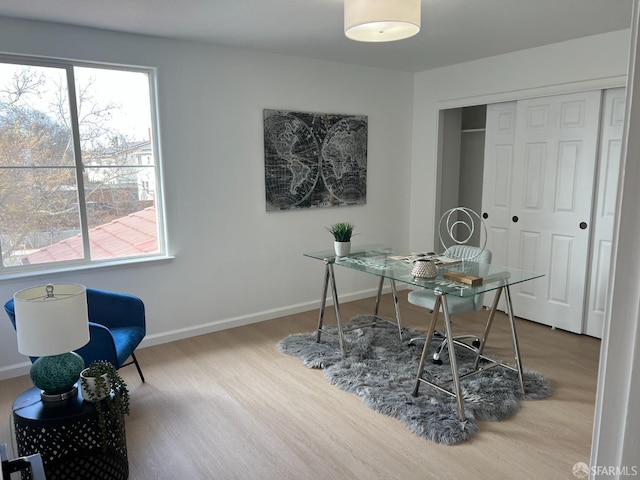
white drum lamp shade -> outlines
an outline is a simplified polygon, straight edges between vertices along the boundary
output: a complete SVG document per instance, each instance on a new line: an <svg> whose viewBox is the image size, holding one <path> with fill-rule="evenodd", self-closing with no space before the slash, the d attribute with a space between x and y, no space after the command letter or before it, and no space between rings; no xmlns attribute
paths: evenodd
<svg viewBox="0 0 640 480"><path fill-rule="evenodd" d="M89 340L88 311L85 286L75 284L60 284L51 286L52 297L47 295L47 286L32 287L18 292L14 294L14 302L18 348L20 353L31 356L49 356L68 352L84 346Z"/></svg>
<svg viewBox="0 0 640 480"><path fill-rule="evenodd" d="M84 367L84 362L81 357L72 351L85 345L89 341L88 310L85 286L76 284L56 284L28 288L14 293L14 303L18 349L20 353L33 357L41 357L32 365L30 373L33 383L43 391L43 395L57 397L73 389L81 371Z"/></svg>
<svg viewBox="0 0 640 480"><path fill-rule="evenodd" d="M345 35L352 40L367 42L380 42L393 41L408 38L420 32L421 16L421 0L344 0L344 25Z"/></svg>

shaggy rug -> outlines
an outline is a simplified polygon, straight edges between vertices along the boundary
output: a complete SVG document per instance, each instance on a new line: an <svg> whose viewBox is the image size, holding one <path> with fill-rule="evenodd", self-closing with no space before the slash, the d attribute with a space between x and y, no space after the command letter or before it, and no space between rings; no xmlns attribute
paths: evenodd
<svg viewBox="0 0 640 480"><path fill-rule="evenodd" d="M520 390L517 373L499 366L461 380L467 420L463 422L459 419L456 399L422 383L417 398L411 395L424 342L408 343L411 338L424 337L424 332L403 328L403 341L399 339L397 326L385 323L374 327L358 327L372 321L372 317L361 315L351 320L345 328L352 330L345 334L347 353L346 357L341 356L337 338L324 334L320 343L315 342L315 333L293 334L278 342L277 347L281 352L300 358L306 367L322 369L330 382L345 390L359 395L367 405L379 412L400 419L413 432L434 442L452 445L468 440L479 432L477 420L502 420L515 414L519 408L519 401L544 398L552 394L550 382L539 373L525 370L524 376L526 391L524 396ZM452 380L448 357L444 354L442 366L427 360L423 377L439 384ZM460 347L456 350L459 372L464 373L472 370L474 354ZM441 341L435 338L433 346Z"/></svg>

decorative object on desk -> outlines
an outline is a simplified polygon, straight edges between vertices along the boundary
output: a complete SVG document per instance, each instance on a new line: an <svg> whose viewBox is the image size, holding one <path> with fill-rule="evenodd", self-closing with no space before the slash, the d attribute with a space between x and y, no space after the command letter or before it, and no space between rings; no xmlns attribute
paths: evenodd
<svg viewBox="0 0 640 480"><path fill-rule="evenodd" d="M350 253L351 243L351 239L355 226L349 222L337 222L326 229L334 236L334 248L337 256L345 256Z"/></svg>
<svg viewBox="0 0 640 480"><path fill-rule="evenodd" d="M126 382L120 376L114 365L103 360L93 362L81 372L81 390L83 398L87 401L94 403L96 409L103 448L106 448L109 428L116 427L117 432L124 426L124 415L128 415L130 411L129 405L130 401L129 392ZM111 396L113 392L113 398L106 398Z"/></svg>
<svg viewBox="0 0 640 480"><path fill-rule="evenodd" d="M423 332L410 329L403 330L404 341L400 341L396 326L383 324L374 327L356 328L359 324L371 323L372 316L361 315L354 318L344 329L355 328L344 335L349 344L346 357L341 354L337 339L329 336L320 343L316 343L315 333L295 334L282 339L277 345L278 350L301 359L306 367L322 369L329 381L342 389L359 395L368 406L379 412L401 420L416 434L437 443L453 445L470 439L480 431L476 421L503 420L518 412L520 400L530 400L548 397L552 392L550 382L537 372L525 371L526 396L521 393L517 373L503 368L493 368L461 380L467 418L465 422L460 421L455 399L433 389L423 388L417 398L411 395L422 347L409 344L409 339L424 336ZM450 366L446 357L443 365L428 364L425 369L426 374L441 384L451 378ZM456 350L459 372L464 373L472 369L475 356L465 349ZM440 341L434 340L433 349Z"/></svg>
<svg viewBox="0 0 640 480"><path fill-rule="evenodd" d="M419 258L413 261L413 267L411 273L412 276L418 278L435 278L438 273L438 269L436 264L430 260L426 258Z"/></svg>
<svg viewBox="0 0 640 480"><path fill-rule="evenodd" d="M472 286L472 287L482 285L483 281L483 278L479 276L462 272L453 271L443 273L443 278L456 282Z"/></svg>
<svg viewBox="0 0 640 480"><path fill-rule="evenodd" d="M266 211L306 208L317 208L347 205L362 205L366 203L368 117L361 115L328 114L265 109L263 113Z"/></svg>
<svg viewBox="0 0 640 480"><path fill-rule="evenodd" d="M30 376L35 386L41 389L42 401L61 401L76 393L77 389L76 383L84 366L84 360L73 351L87 344L89 340L88 311L85 286L75 284L50 284L24 289L14 294L17 340L19 352L32 357L40 357L31 365Z"/></svg>

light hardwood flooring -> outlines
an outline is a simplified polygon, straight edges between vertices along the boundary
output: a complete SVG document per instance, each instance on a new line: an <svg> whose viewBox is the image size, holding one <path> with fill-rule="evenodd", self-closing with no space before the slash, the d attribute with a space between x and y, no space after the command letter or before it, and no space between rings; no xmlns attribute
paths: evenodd
<svg viewBox="0 0 640 480"><path fill-rule="evenodd" d="M306 369L298 359L281 354L274 345L287 334L313 331L317 320L316 310L257 324L231 329L140 350L136 354L148 381L142 385L133 366L120 370L132 391L131 414L126 420L131 480L164 479L442 479L573 479L572 468L575 463L589 461L600 341L589 337L576 335L523 320L517 320L523 365L546 375L553 382L554 396L543 400L521 402L521 410L510 419L499 422L480 422L480 432L473 440L454 446L437 445L414 435L399 421L372 411L356 396L330 385L319 370ZM32 384L26 376L0 382L0 442L13 443L10 422L12 401ZM509 330L504 314L497 315L488 352L509 359ZM426 329L426 311L406 303L406 292L399 292L404 325ZM341 304L344 319L373 310L373 299ZM454 320L457 331L480 332L483 312ZM391 318L394 310L389 295L384 296L381 313ZM327 324L334 319L327 313Z"/></svg>

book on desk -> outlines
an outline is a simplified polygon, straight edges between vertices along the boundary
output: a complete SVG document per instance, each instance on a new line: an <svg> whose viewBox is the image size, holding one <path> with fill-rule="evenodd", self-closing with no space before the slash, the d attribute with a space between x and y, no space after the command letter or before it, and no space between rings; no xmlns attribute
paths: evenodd
<svg viewBox="0 0 640 480"><path fill-rule="evenodd" d="M439 267L445 267L452 266L457 264L461 264L463 260L458 258L454 258L441 254L437 254L433 252L429 252L425 253L412 253L408 255L400 255L389 257L394 260L403 261L408 263L412 263L417 260L428 260L433 262Z"/></svg>

